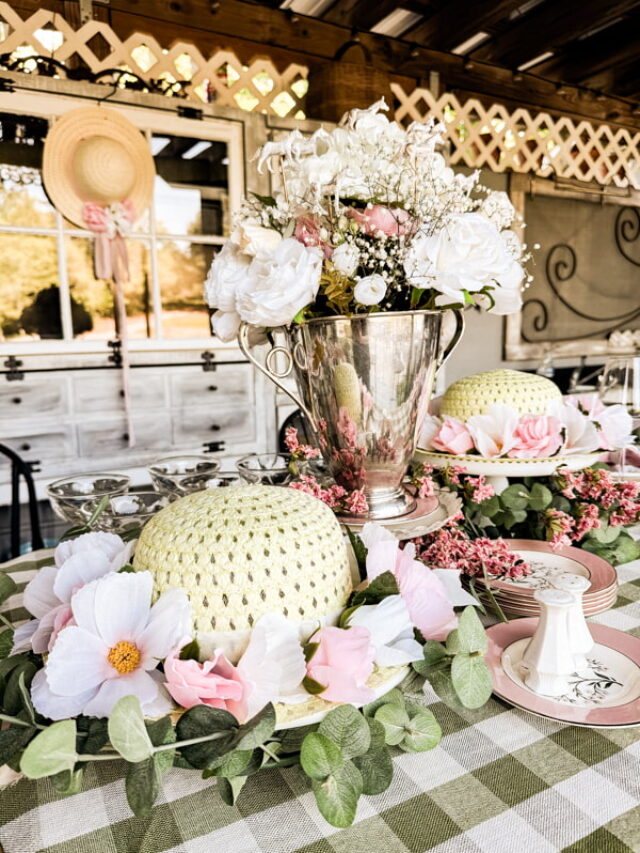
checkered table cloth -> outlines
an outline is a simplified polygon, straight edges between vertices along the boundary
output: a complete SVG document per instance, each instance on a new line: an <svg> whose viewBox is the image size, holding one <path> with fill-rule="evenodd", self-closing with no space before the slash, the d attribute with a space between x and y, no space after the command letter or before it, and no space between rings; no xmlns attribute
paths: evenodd
<svg viewBox="0 0 640 853"><path fill-rule="evenodd" d="M95 764L85 775L85 791L69 798L57 797L48 781L21 781L0 793L0 840L6 853L244 853L504 853L614 853L640 850L640 729L591 730L558 724L521 712L494 698L478 711L452 711L433 695L426 697L444 732L441 744L431 752L396 755L393 784L384 794L361 798L354 826L337 830L322 819L300 769L272 770L249 778L236 807L226 806L216 792L215 780L202 781L198 773L175 769L166 775L159 801L148 819L132 817L125 799L122 764L115 762ZM640 635L640 565L639 561L619 568L620 592L615 609L596 617L595 621ZM47 551L2 566L22 587L47 560ZM8 602L13 618L26 616L18 594Z"/></svg>

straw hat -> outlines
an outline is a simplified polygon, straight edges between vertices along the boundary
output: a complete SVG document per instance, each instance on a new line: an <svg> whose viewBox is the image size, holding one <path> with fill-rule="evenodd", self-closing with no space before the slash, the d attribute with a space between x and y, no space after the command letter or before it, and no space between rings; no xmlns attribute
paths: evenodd
<svg viewBox="0 0 640 853"><path fill-rule="evenodd" d="M43 159L43 179L46 191L53 205L62 215L75 224L84 226L83 207L88 201L103 205L128 199L133 206L136 218L142 215L151 202L155 172L154 162L145 138L139 130L118 112L102 107L83 107L69 112L56 121L45 140Z"/></svg>

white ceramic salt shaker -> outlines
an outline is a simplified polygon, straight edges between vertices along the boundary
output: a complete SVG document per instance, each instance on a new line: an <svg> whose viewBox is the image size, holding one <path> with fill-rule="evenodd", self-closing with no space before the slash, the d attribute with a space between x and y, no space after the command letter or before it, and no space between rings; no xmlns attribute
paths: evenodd
<svg viewBox="0 0 640 853"><path fill-rule="evenodd" d="M589 580L585 577L567 572L559 572L551 577L550 581L554 588L568 592L574 597L574 603L568 614L568 630L570 647L575 659L575 667L577 671L587 667L587 656L593 648L594 641L584 615L583 604L583 594L591 585Z"/></svg>
<svg viewBox="0 0 640 853"><path fill-rule="evenodd" d="M534 692L546 696L560 696L567 692L570 677L575 671L575 664L569 641L568 622L568 612L574 604L573 594L554 588L548 588L535 591L533 598L540 604L541 610L538 626L525 651L520 665L524 675L525 684Z"/></svg>

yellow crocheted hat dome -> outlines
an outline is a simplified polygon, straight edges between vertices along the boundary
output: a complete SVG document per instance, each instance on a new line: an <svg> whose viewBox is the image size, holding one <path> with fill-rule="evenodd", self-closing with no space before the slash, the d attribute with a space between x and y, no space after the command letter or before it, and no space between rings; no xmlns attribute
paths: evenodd
<svg viewBox="0 0 640 853"><path fill-rule="evenodd" d="M542 376L514 370L502 369L467 376L451 384L443 396L440 411L441 416L447 415L465 421L471 416L484 413L492 403L504 403L515 409L521 414L545 414L552 401L562 398L560 390L552 381Z"/></svg>
<svg viewBox="0 0 640 853"><path fill-rule="evenodd" d="M155 515L144 527L136 548L134 566L137 571L149 570L155 577L155 596L172 587L185 589L191 601L194 632L199 633L245 631L253 626L259 617L270 612L282 613L294 622L323 618L344 607L352 588L347 549L339 524L331 510L315 498L291 488L250 485L203 491L179 499Z"/></svg>

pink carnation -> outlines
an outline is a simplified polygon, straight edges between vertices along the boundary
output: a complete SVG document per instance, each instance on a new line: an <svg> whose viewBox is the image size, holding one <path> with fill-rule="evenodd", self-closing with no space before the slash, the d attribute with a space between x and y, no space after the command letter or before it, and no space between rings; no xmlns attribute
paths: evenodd
<svg viewBox="0 0 640 853"><path fill-rule="evenodd" d="M352 702L362 704L372 701L375 696L374 691L366 687L366 681L373 672L375 651L369 630L359 625L346 629L329 626L321 629L311 638L311 643L320 643L307 665L307 676L326 688L321 694L323 699L334 702Z"/></svg>
<svg viewBox="0 0 640 853"><path fill-rule="evenodd" d="M520 419L514 433L514 443L508 455L517 458L545 458L553 456L560 449L562 442L561 425L557 417L544 415L524 415Z"/></svg>
<svg viewBox="0 0 640 853"><path fill-rule="evenodd" d="M216 650L213 657L203 663L193 660L179 660L180 649L190 640L186 639L167 656L164 662L165 686L168 692L181 707L188 709L196 705L201 704L216 708L227 710L239 719L244 719L246 708L245 698L246 686L237 669L227 659L220 650Z"/></svg>
<svg viewBox="0 0 640 853"><path fill-rule="evenodd" d="M474 443L470 433L465 424L457 418L447 416L438 431L431 439L431 445L435 450L456 455L464 455L474 448Z"/></svg>

